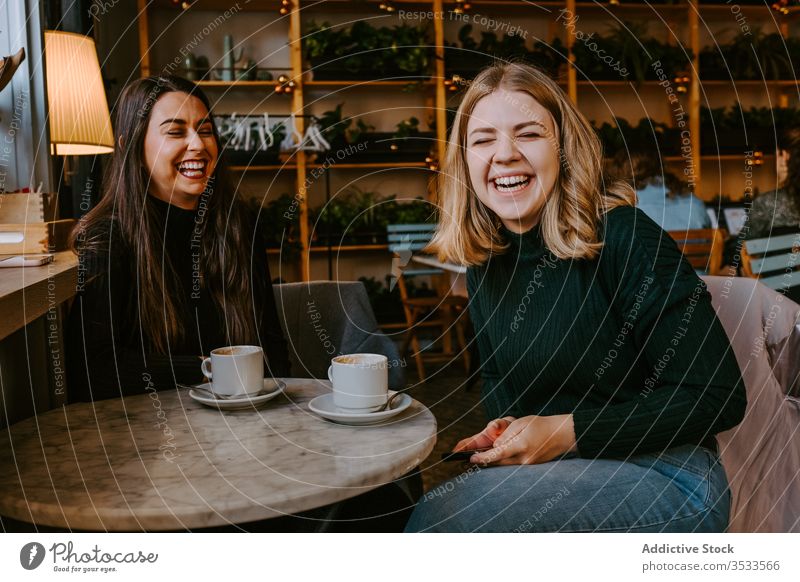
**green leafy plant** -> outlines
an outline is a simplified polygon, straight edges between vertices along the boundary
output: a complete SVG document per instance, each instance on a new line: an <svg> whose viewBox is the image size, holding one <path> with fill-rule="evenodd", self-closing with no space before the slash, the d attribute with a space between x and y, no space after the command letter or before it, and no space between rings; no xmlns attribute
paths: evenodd
<svg viewBox="0 0 800 582"><path fill-rule="evenodd" d="M344 138L346 131L352 122L352 118L344 122L342 113L343 107L343 103L339 103L333 110L324 111L321 115L315 118L320 127L320 130L326 138L332 143Z"/></svg>
<svg viewBox="0 0 800 582"><path fill-rule="evenodd" d="M354 118L343 119L343 104L339 103L335 109L326 111L316 118L322 132L331 144L354 143L359 143L367 133L374 131L375 127L365 122L361 119L355 120L355 127L352 127Z"/></svg>
<svg viewBox="0 0 800 582"><path fill-rule="evenodd" d="M387 226L390 224L415 224L436 222L437 214L435 206L420 197L410 200L397 201L396 196L390 196L383 201L380 209L382 216L381 222Z"/></svg>
<svg viewBox="0 0 800 582"><path fill-rule="evenodd" d="M338 196L324 207L310 211L317 238L326 237L327 241L334 244L352 242L364 242L361 237L367 237L369 242L380 242L385 240L387 226L391 224L436 222L435 208L420 197L412 200L397 200L396 195L382 197L380 193L353 187Z"/></svg>
<svg viewBox="0 0 800 582"><path fill-rule="evenodd" d="M657 122L649 118L643 118L635 125L622 118L616 118L616 125L606 122L595 129L602 142L604 155L609 158L615 156L618 152L638 150L653 151L656 147L662 155L670 155L675 153L679 144L674 129L669 128L665 123Z"/></svg>
<svg viewBox="0 0 800 582"><path fill-rule="evenodd" d="M377 71L382 76L413 76L429 74L431 59L431 48L428 40L429 30L426 25L414 26L402 24L391 27L374 27L364 19L355 23L348 29L333 29L328 22L321 23L311 22L304 40L304 54L318 76L339 75L343 78L373 77Z"/></svg>
<svg viewBox="0 0 800 582"><path fill-rule="evenodd" d="M506 61L521 60L536 65L555 77L561 65L565 60L566 49L560 40L556 39L550 44L539 41L534 43L532 49L527 48L525 39L520 34L507 34L501 37L493 32L482 32L478 43L473 36L473 25L467 23L458 30L458 43L445 43L445 60L449 73L467 77L471 77L497 59Z"/></svg>
<svg viewBox="0 0 800 582"><path fill-rule="evenodd" d="M355 128L348 129L347 136L348 143L357 143L363 139L365 135L375 130L375 126L372 125L365 122L361 119L356 120Z"/></svg>
<svg viewBox="0 0 800 582"><path fill-rule="evenodd" d="M700 52L700 74L702 78L711 79L752 80L764 79L771 80L785 80L795 78L800 69L800 39L793 36L785 39L778 33L765 34L761 29L738 33L730 42L715 46L708 46Z"/></svg>
<svg viewBox="0 0 800 582"><path fill-rule="evenodd" d="M299 212L296 199L288 193L284 193L262 207L261 201L257 199L248 199L247 203L254 215L258 217L259 227L264 237L265 242L268 248L281 248L290 257L295 257L300 250L299 235Z"/></svg>
<svg viewBox="0 0 800 582"><path fill-rule="evenodd" d="M761 149L768 152L774 149L777 135L783 128L800 126L800 108L783 108L753 107L743 110L740 103L728 108L724 107L711 109L702 108L700 113L702 144L705 153L716 154L728 151L740 153L747 149Z"/></svg>
<svg viewBox="0 0 800 582"><path fill-rule="evenodd" d="M729 108L723 107L711 109L705 107L701 108L701 129L705 131L737 129L763 129L776 131L785 127L794 127L800 125L800 108L783 108L753 107L743 110L739 102Z"/></svg>
<svg viewBox="0 0 800 582"><path fill-rule="evenodd" d="M396 125L396 130L392 136L396 138L405 138L418 135L419 133L419 120L415 117L411 117L401 121Z"/></svg>

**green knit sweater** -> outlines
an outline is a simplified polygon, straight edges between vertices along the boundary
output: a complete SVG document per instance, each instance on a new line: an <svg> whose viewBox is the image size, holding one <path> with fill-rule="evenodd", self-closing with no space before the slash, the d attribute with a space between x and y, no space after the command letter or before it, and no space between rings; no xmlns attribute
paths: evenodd
<svg viewBox="0 0 800 582"><path fill-rule="evenodd" d="M600 225L600 236L604 243L600 256L593 260L559 260L544 247L539 226L521 235L503 230L510 247L506 253L492 255L484 265L467 270L470 307L482 361L483 401L489 417L573 414L579 454L585 457L615 457L657 451L687 443L699 444L705 437L728 429L741 422L746 406L745 387L730 343L712 308L709 293L670 237L640 210L632 207L619 207L609 211Z"/></svg>

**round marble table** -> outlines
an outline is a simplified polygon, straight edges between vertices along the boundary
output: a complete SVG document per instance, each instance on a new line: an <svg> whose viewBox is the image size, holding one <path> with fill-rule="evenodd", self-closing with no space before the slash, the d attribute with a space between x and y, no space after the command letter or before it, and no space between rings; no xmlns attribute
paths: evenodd
<svg viewBox="0 0 800 582"><path fill-rule="evenodd" d="M286 392L258 410L223 412L200 405L184 391L153 392L132 397L66 406L26 420L0 432L0 515L39 525L85 530L174 530L244 523L304 511L349 498L395 480L419 465L431 451L436 441L436 422L431 412L416 400L408 410L378 426L351 427L324 421L309 411L308 400L331 389L326 381L288 378Z"/></svg>

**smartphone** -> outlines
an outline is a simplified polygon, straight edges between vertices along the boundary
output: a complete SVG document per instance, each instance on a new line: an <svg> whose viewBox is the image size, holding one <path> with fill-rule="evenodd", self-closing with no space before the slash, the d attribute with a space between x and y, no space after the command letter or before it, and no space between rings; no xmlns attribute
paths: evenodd
<svg viewBox="0 0 800 582"><path fill-rule="evenodd" d="M456 452L450 452L442 453L441 458L442 462L455 461L468 461L473 454L483 452L490 450L490 448L483 448L485 449L469 450L462 451Z"/></svg>

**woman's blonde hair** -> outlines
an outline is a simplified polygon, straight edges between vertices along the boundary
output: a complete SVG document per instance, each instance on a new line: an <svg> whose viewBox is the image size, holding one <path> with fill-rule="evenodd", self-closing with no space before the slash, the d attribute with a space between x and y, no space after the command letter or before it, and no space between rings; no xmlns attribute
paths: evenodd
<svg viewBox="0 0 800 582"><path fill-rule="evenodd" d="M438 181L439 223L428 249L442 260L467 266L482 265L491 254L502 254L508 247L501 234L499 218L477 198L470 181L466 158L467 126L478 100L500 89L527 93L551 114L557 131L560 168L554 189L545 202L540 221L544 245L556 256L563 259L580 258L590 259L596 257L602 246L597 233L598 222L603 213L618 205L635 205L635 193L628 184L618 180L605 186L602 175L602 147L595 131L555 82L542 71L523 63L498 63L487 68L477 75L467 90L456 114Z"/></svg>

